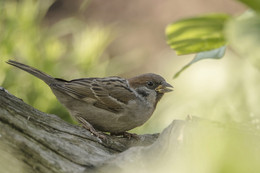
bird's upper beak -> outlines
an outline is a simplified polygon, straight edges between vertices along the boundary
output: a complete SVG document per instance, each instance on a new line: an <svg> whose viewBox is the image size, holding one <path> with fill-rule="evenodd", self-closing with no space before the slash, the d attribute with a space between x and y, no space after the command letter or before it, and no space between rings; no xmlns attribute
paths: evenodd
<svg viewBox="0 0 260 173"><path fill-rule="evenodd" d="M163 82L162 84L158 86L155 90L156 91L160 93L165 93L173 91L173 90L169 88L173 88L173 86L166 82Z"/></svg>

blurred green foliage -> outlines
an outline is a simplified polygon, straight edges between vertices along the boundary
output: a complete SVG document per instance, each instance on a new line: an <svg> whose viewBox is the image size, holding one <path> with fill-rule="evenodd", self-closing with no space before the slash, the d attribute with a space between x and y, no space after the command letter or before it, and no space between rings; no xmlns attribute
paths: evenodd
<svg viewBox="0 0 260 173"><path fill-rule="evenodd" d="M236 0L239 1L242 3L243 3L250 8L258 12L260 12L260 1L258 0Z"/></svg>
<svg viewBox="0 0 260 173"><path fill-rule="evenodd" d="M260 83L259 79L260 75L259 71L260 67L260 5L259 1L251 0L239 0L251 9L240 16L223 18L220 14L207 22L203 17L194 17L178 21L170 25L166 29L166 34L169 44L178 54L199 53L201 58L200 60L208 58L217 59L224 55L222 50L226 43L232 48L232 52L241 57L241 59L232 59L235 69L229 69L230 76L225 84L225 90L223 90L214 98L212 93L207 93L206 90L202 91L198 102L193 105L198 104L198 115L207 114L207 118L220 119L230 123L225 124L227 128L234 127L234 124L244 128L249 131L241 133L238 127L224 133L219 130L216 134L220 137L214 137L214 132L207 129L200 131L194 141L191 140L193 136L186 141L189 141L185 147L190 150L186 153L189 157L181 158L185 154L181 153L179 165L184 165L179 172L205 172L228 173L259 172L260 155L259 150L260 143L259 139L260 120L259 122L260 111L259 107L260 97L259 87ZM228 76L228 74L222 75L217 71L218 74L211 76L217 86L219 78ZM196 57L178 73L177 75L196 61ZM210 99L203 101L203 97L208 94L211 95ZM208 87L212 86L209 81L203 81ZM252 66L243 61L245 59L250 61ZM204 31L208 31L208 35L207 33L200 34ZM213 38L216 36L216 40L207 38ZM176 171L177 164L173 169ZM222 46L222 48L218 49L215 48ZM186 44L179 45L180 42ZM212 26L212 32L209 30ZM208 52L211 49L215 51ZM214 54L216 52L222 55ZM201 48L197 45L204 46ZM186 99L183 104L187 103ZM194 127L193 131L197 130ZM201 45L202 42L205 46Z"/></svg>
<svg viewBox="0 0 260 173"><path fill-rule="evenodd" d="M68 113L64 108L57 100L47 85L38 79L26 73L7 65L5 62L8 59L13 59L37 68L55 77L70 79L78 77L85 77L93 75L98 76L104 76L106 72L106 68L108 61L106 58L100 59L104 51L113 39L112 33L110 28L97 25L93 25L87 24L75 18L70 18L62 19L50 26L44 24L43 20L47 11L53 2L50 0L39 1L31 0L23 0L19 1L13 0L7 0L5 1L0 1L0 51L1 55L0 70L0 85L6 88L12 93L31 105L45 112L56 114L68 121L72 121Z"/></svg>
<svg viewBox="0 0 260 173"><path fill-rule="evenodd" d="M235 73L230 69L230 76L226 83L227 84L226 91L219 94L214 101L211 97L211 102L203 103L201 98L199 104L203 105L205 112L209 111L211 116L215 114L219 117L230 117L230 121L238 120L240 122L246 122L256 118L258 120L260 113L259 109L260 95L259 89L260 84L259 80L260 74L258 70L260 69L260 19L260 6L259 1L247 0L238 0L251 9L249 9L241 15L232 17L226 14L207 14L202 16L185 19L180 20L169 25L166 29L166 35L170 46L179 54L198 53L193 60L176 73L175 77L179 76L180 73L194 63L200 60L208 58L213 59L218 59L224 56L226 47L225 44L232 48L232 52L251 63L256 69L250 67L247 63L236 60L231 63L235 66ZM218 76L212 76L216 83L221 74L216 75ZM178 45L179 42L184 42L183 47ZM202 46L201 50L197 49L199 45ZM209 49L213 49L210 51L205 51ZM207 111L206 106L210 108ZM229 106L233 104L233 108ZM207 46L203 46L204 43ZM215 49L220 46L222 47ZM226 75L221 77L226 77Z"/></svg>
<svg viewBox="0 0 260 173"><path fill-rule="evenodd" d="M259 50L260 44L260 16L258 13L251 11L247 11L242 15L237 18L234 18L227 23L226 28L226 36L230 43L230 46L242 57L248 59L253 65L259 69L260 69L260 48Z"/></svg>
<svg viewBox="0 0 260 173"><path fill-rule="evenodd" d="M222 49L227 43L231 47L242 56L246 56L259 70L260 66L259 47L260 43L259 39L260 23L260 17L259 13L260 9L260 5L259 1L251 0L239 0L251 9L256 11L248 11L238 17L231 17L230 15L221 13L217 14L208 14L201 16L184 19L178 21L173 23L166 27L166 33L167 41L171 48L175 50L178 55L197 53L199 54L188 64L176 73L174 77L178 77L182 71L183 71L188 67L199 60L208 59L206 58L217 59L222 58L224 55ZM199 55L202 58L196 59ZM218 54L215 53L217 50Z"/></svg>

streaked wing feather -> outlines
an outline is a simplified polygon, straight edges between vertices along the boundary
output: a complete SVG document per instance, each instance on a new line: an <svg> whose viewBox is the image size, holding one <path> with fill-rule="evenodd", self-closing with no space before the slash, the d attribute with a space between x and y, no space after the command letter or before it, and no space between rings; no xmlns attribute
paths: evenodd
<svg viewBox="0 0 260 173"><path fill-rule="evenodd" d="M87 100L84 98L91 98L97 100L95 101L94 106L113 112L119 112L123 109L122 105L128 103L128 101L135 98L135 96L134 92L130 89L129 88L127 81L125 79L116 77L111 77L113 78L86 78L78 79L66 82L58 86L59 90L63 90L67 92L66 93L75 98L83 101Z"/></svg>

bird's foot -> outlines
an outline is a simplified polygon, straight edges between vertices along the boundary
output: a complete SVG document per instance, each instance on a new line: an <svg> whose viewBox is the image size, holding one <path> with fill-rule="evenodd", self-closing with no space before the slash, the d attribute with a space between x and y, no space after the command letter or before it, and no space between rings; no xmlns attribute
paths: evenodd
<svg viewBox="0 0 260 173"><path fill-rule="evenodd" d="M123 136L125 138L132 139L130 138L139 139L139 136L138 135L134 133L124 132L120 132L118 133L110 133L111 136Z"/></svg>
<svg viewBox="0 0 260 173"><path fill-rule="evenodd" d="M77 117L78 121L81 123L84 128L91 132L92 135L94 135L100 139L104 140L108 139L107 138L104 133L101 132L96 130L90 123L83 118L81 117Z"/></svg>
<svg viewBox="0 0 260 173"><path fill-rule="evenodd" d="M106 140L107 138L104 133L101 132L94 129L93 127L91 128L85 127L84 125L82 126L91 132L91 134L92 134L99 138L103 140Z"/></svg>

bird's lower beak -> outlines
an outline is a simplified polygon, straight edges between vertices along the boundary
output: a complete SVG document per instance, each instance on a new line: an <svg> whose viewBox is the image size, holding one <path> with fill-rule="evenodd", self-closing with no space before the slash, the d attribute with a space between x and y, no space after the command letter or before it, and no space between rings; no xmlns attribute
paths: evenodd
<svg viewBox="0 0 260 173"><path fill-rule="evenodd" d="M174 90L169 88L173 88L173 86L166 82L165 82L163 83L156 88L155 90L160 93L165 93L173 91Z"/></svg>

